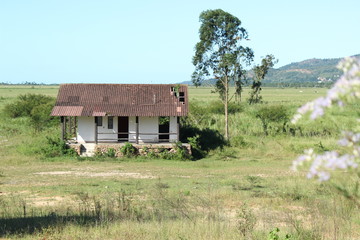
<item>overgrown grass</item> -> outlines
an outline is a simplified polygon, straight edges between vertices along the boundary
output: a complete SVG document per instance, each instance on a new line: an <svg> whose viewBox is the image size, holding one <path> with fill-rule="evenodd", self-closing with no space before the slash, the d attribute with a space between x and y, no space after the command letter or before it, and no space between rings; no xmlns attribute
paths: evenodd
<svg viewBox="0 0 360 240"><path fill-rule="evenodd" d="M47 141L45 137L57 138L60 134L59 127L51 127L37 133L29 125L29 118L12 119L0 114L0 237L27 239L229 239L267 239L271 230L279 228L280 239L285 239L285 234L291 234L293 239L358 239L360 235L360 217L358 208L338 194L328 185L306 179L305 172L293 172L289 170L292 161L307 148L314 148L318 152L334 149L340 129L352 129L356 124L350 119L355 119L357 106L352 106L339 112L335 109L320 121L312 122L302 121L299 126L286 125L286 133L276 123L270 122L268 135L264 134L262 123L255 115L263 106L276 106L280 104L289 110L289 116L303 103L321 95L326 89L275 89L265 88L262 93L265 104L251 106L244 104L230 115L230 143L223 143L220 136L223 132L223 115L217 110L206 111L207 106L217 101L217 94L210 94L211 88L190 88L190 101L198 103L199 111L206 115L195 125L190 125L188 134L204 134L200 142L204 145L207 157L196 161L182 161L142 158L81 158L62 156L51 158L44 156L41 151ZM36 88L34 89L0 88L0 110L15 99L18 94L39 93L55 96L56 89ZM290 129L296 127L294 135ZM247 94L245 88L244 101Z"/></svg>

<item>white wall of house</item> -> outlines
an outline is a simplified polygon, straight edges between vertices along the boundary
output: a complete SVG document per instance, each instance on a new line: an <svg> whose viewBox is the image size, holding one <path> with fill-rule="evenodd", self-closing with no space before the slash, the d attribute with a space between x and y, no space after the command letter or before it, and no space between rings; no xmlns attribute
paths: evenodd
<svg viewBox="0 0 360 240"><path fill-rule="evenodd" d="M159 142L158 132L159 130L159 117L139 117L139 143L155 142ZM78 118L77 140L79 143L94 142L95 140L95 121L94 117L86 117L82 116ZM98 141L105 142L116 142L118 137L118 117L113 117L113 129L108 128L108 116L102 118L102 126L98 126ZM136 142L136 117L129 117L129 142ZM170 133L177 133L177 117L172 116L170 119L170 125L169 127ZM170 142L175 142L177 139L177 135L169 134ZM148 133L146 134L140 134L142 133Z"/></svg>
<svg viewBox="0 0 360 240"><path fill-rule="evenodd" d="M159 118L157 117L139 117L139 142L158 142L159 140L158 136L159 126ZM145 135L140 133L144 133L151 134L153 133L155 135Z"/></svg>
<svg viewBox="0 0 360 240"><path fill-rule="evenodd" d="M98 141L105 142L112 142L117 141L118 135L118 117L113 117L113 128L111 129L108 128L108 121L109 117L107 115L106 117L102 117L102 126L98 126Z"/></svg>
<svg viewBox="0 0 360 240"><path fill-rule="evenodd" d="M129 118L129 142L136 142L136 117L132 116L130 117Z"/></svg>
<svg viewBox="0 0 360 240"><path fill-rule="evenodd" d="M170 133L177 133L177 117L171 116L170 119L169 129ZM170 134L169 137L169 141L172 142L176 142L177 140L177 135L174 134Z"/></svg>
<svg viewBox="0 0 360 240"><path fill-rule="evenodd" d="M89 117L82 116L78 117L77 139L77 141L80 143L93 142L95 141L95 130L94 117Z"/></svg>
<svg viewBox="0 0 360 240"><path fill-rule="evenodd" d="M94 117L88 117L80 116L82 117L78 117L78 121L77 140L79 143L94 142L95 140L95 121ZM118 120L116 116L113 119L113 129L108 129L108 117L102 117L102 126L98 126L98 140L104 142L112 142L117 141L118 123L117 125Z"/></svg>

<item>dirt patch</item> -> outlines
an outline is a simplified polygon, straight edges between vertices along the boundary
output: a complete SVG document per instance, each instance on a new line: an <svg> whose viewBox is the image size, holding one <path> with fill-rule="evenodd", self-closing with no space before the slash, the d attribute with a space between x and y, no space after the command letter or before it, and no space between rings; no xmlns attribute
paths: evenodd
<svg viewBox="0 0 360 240"><path fill-rule="evenodd" d="M52 197L38 197L30 198L29 200L31 201L32 205L36 207L51 206L55 206L60 205L60 204L68 201L69 200L63 197L58 196L54 196Z"/></svg>
<svg viewBox="0 0 360 240"><path fill-rule="evenodd" d="M68 175L90 177L122 177L127 178L146 179L152 179L157 177L148 174L144 175L140 173L122 172L118 171L102 172L87 172L81 171L83 172L77 171L52 171L50 172L41 172L35 173L33 174L40 175Z"/></svg>
<svg viewBox="0 0 360 240"><path fill-rule="evenodd" d="M74 173L71 171L54 171L50 172L41 172L35 173L33 174L40 175L71 175Z"/></svg>

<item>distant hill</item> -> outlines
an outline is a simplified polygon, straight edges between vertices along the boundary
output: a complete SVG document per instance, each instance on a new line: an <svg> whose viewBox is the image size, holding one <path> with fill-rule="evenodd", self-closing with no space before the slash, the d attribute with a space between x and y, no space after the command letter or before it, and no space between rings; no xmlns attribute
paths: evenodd
<svg viewBox="0 0 360 240"><path fill-rule="evenodd" d="M279 68L275 69L271 69L268 74L265 78L263 83L268 83L270 82L277 83L281 82L284 83L293 82L291 83L308 82L329 82L337 80L342 73L336 66L342 58L324 59L315 59L310 59L299 62L289 64ZM355 55L355 57L360 58L360 53L359 55Z"/></svg>
<svg viewBox="0 0 360 240"><path fill-rule="evenodd" d="M263 82L264 85L275 85L281 83L287 85L291 84L306 83L326 83L328 84L337 80L342 73L336 66L342 58L324 59L318 59L314 58L298 62L292 63L281 67L276 69L271 69L265 78ZM203 85L212 85L215 83L215 79L210 79L205 81ZM186 81L181 84L187 84L192 85L192 81ZM354 55L354 57L360 58L360 54ZM251 76L251 72L249 75Z"/></svg>

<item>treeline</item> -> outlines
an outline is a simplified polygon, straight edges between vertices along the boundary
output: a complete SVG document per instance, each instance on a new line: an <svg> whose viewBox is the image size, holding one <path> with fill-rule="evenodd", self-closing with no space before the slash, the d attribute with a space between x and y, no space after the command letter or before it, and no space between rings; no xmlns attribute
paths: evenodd
<svg viewBox="0 0 360 240"><path fill-rule="evenodd" d="M25 81L26 82L18 83L2 82L0 82L0 85L25 85L32 86L36 85L34 86L39 85L47 85L51 86L56 85L60 85L56 83L52 84L40 83L35 82L31 82Z"/></svg>
<svg viewBox="0 0 360 240"><path fill-rule="evenodd" d="M287 88L305 88L309 87L314 88L312 87L319 88L329 88L335 83L333 82L320 82L322 83L316 82L265 82L265 81L261 84L265 87Z"/></svg>

